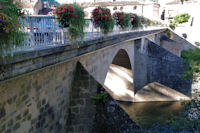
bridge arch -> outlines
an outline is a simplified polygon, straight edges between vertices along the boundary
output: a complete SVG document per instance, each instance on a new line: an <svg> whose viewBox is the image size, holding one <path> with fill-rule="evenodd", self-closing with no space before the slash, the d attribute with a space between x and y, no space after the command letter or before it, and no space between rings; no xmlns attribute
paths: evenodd
<svg viewBox="0 0 200 133"><path fill-rule="evenodd" d="M129 98L134 96L133 78L133 74L131 61L127 51L125 49L122 49L118 50L109 66L104 82L104 87L113 98L117 100L126 101L130 101Z"/></svg>

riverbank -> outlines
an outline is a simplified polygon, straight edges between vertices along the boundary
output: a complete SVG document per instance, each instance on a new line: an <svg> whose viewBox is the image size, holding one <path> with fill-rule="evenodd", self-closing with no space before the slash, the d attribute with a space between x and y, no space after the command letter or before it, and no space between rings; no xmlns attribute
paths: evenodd
<svg viewBox="0 0 200 133"><path fill-rule="evenodd" d="M200 93L196 93L196 96L198 96L194 98L189 102L183 102L182 104L184 107L184 109L176 115L172 115L171 114L170 119L166 120L166 122L162 124L156 124L151 127L152 128L146 129L142 129L142 132L161 132L165 133L174 132L178 132L195 133L199 133L200 129Z"/></svg>

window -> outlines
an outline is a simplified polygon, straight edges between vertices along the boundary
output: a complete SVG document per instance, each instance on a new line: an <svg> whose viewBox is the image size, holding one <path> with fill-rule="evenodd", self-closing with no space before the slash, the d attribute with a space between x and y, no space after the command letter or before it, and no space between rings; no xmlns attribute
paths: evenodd
<svg viewBox="0 0 200 133"><path fill-rule="evenodd" d="M135 6L134 5L133 10L136 10L137 8L137 6Z"/></svg>
<svg viewBox="0 0 200 133"><path fill-rule="evenodd" d="M117 7L114 7L113 10L117 10Z"/></svg>

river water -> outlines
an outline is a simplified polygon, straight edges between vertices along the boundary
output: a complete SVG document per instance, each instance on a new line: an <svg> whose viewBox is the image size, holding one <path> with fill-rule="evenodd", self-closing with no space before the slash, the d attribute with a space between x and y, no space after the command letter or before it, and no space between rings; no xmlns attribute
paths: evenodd
<svg viewBox="0 0 200 133"><path fill-rule="evenodd" d="M184 108L180 101L175 101L177 102L139 102L135 103L129 102L118 102L119 104L140 127L144 129L147 129L151 127L155 124L163 124L170 118L171 114L177 115L175 114L177 114L184 109Z"/></svg>

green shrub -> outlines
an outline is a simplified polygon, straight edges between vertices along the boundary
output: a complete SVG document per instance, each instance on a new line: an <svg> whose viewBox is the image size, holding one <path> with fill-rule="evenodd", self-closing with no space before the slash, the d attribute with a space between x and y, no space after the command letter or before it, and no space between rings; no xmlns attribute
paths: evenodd
<svg viewBox="0 0 200 133"><path fill-rule="evenodd" d="M193 100L188 103L189 102L184 102L184 111L183 111L176 116L172 116L170 120L167 121L168 124L171 131L180 132L186 131L189 132L196 132L200 131L200 101L197 99L193 99Z"/></svg>
<svg viewBox="0 0 200 133"><path fill-rule="evenodd" d="M105 90L104 92L100 93L95 96L92 96L91 98L99 102L101 101L105 103L106 102L108 97L108 94Z"/></svg>
<svg viewBox="0 0 200 133"><path fill-rule="evenodd" d="M9 51L13 46L14 45L18 45L22 44L23 38L23 33L20 28L21 28L20 18L24 15L23 14L21 6L19 2L15 2L14 0L0 0L0 56L3 56L3 51Z"/></svg>
<svg viewBox="0 0 200 133"><path fill-rule="evenodd" d="M183 13L185 14L179 14L175 16L173 22L171 19L169 22L169 26L172 28L176 27L177 25L183 23L188 22L188 20L190 17L191 16L187 13Z"/></svg>
<svg viewBox="0 0 200 133"><path fill-rule="evenodd" d="M181 52L181 57L183 58L183 62L185 71L184 73L186 74L182 77L185 78L191 78L195 79L195 73L199 73L200 71L200 49L198 48L194 49L184 50Z"/></svg>
<svg viewBox="0 0 200 133"><path fill-rule="evenodd" d="M183 13L185 14L179 14L174 17L175 24L176 23L180 24L183 23L188 22L188 20L190 17L191 16L187 13Z"/></svg>
<svg viewBox="0 0 200 133"><path fill-rule="evenodd" d="M169 26L172 27L176 27L177 25L178 24L174 21L170 20L169 23L170 23Z"/></svg>

